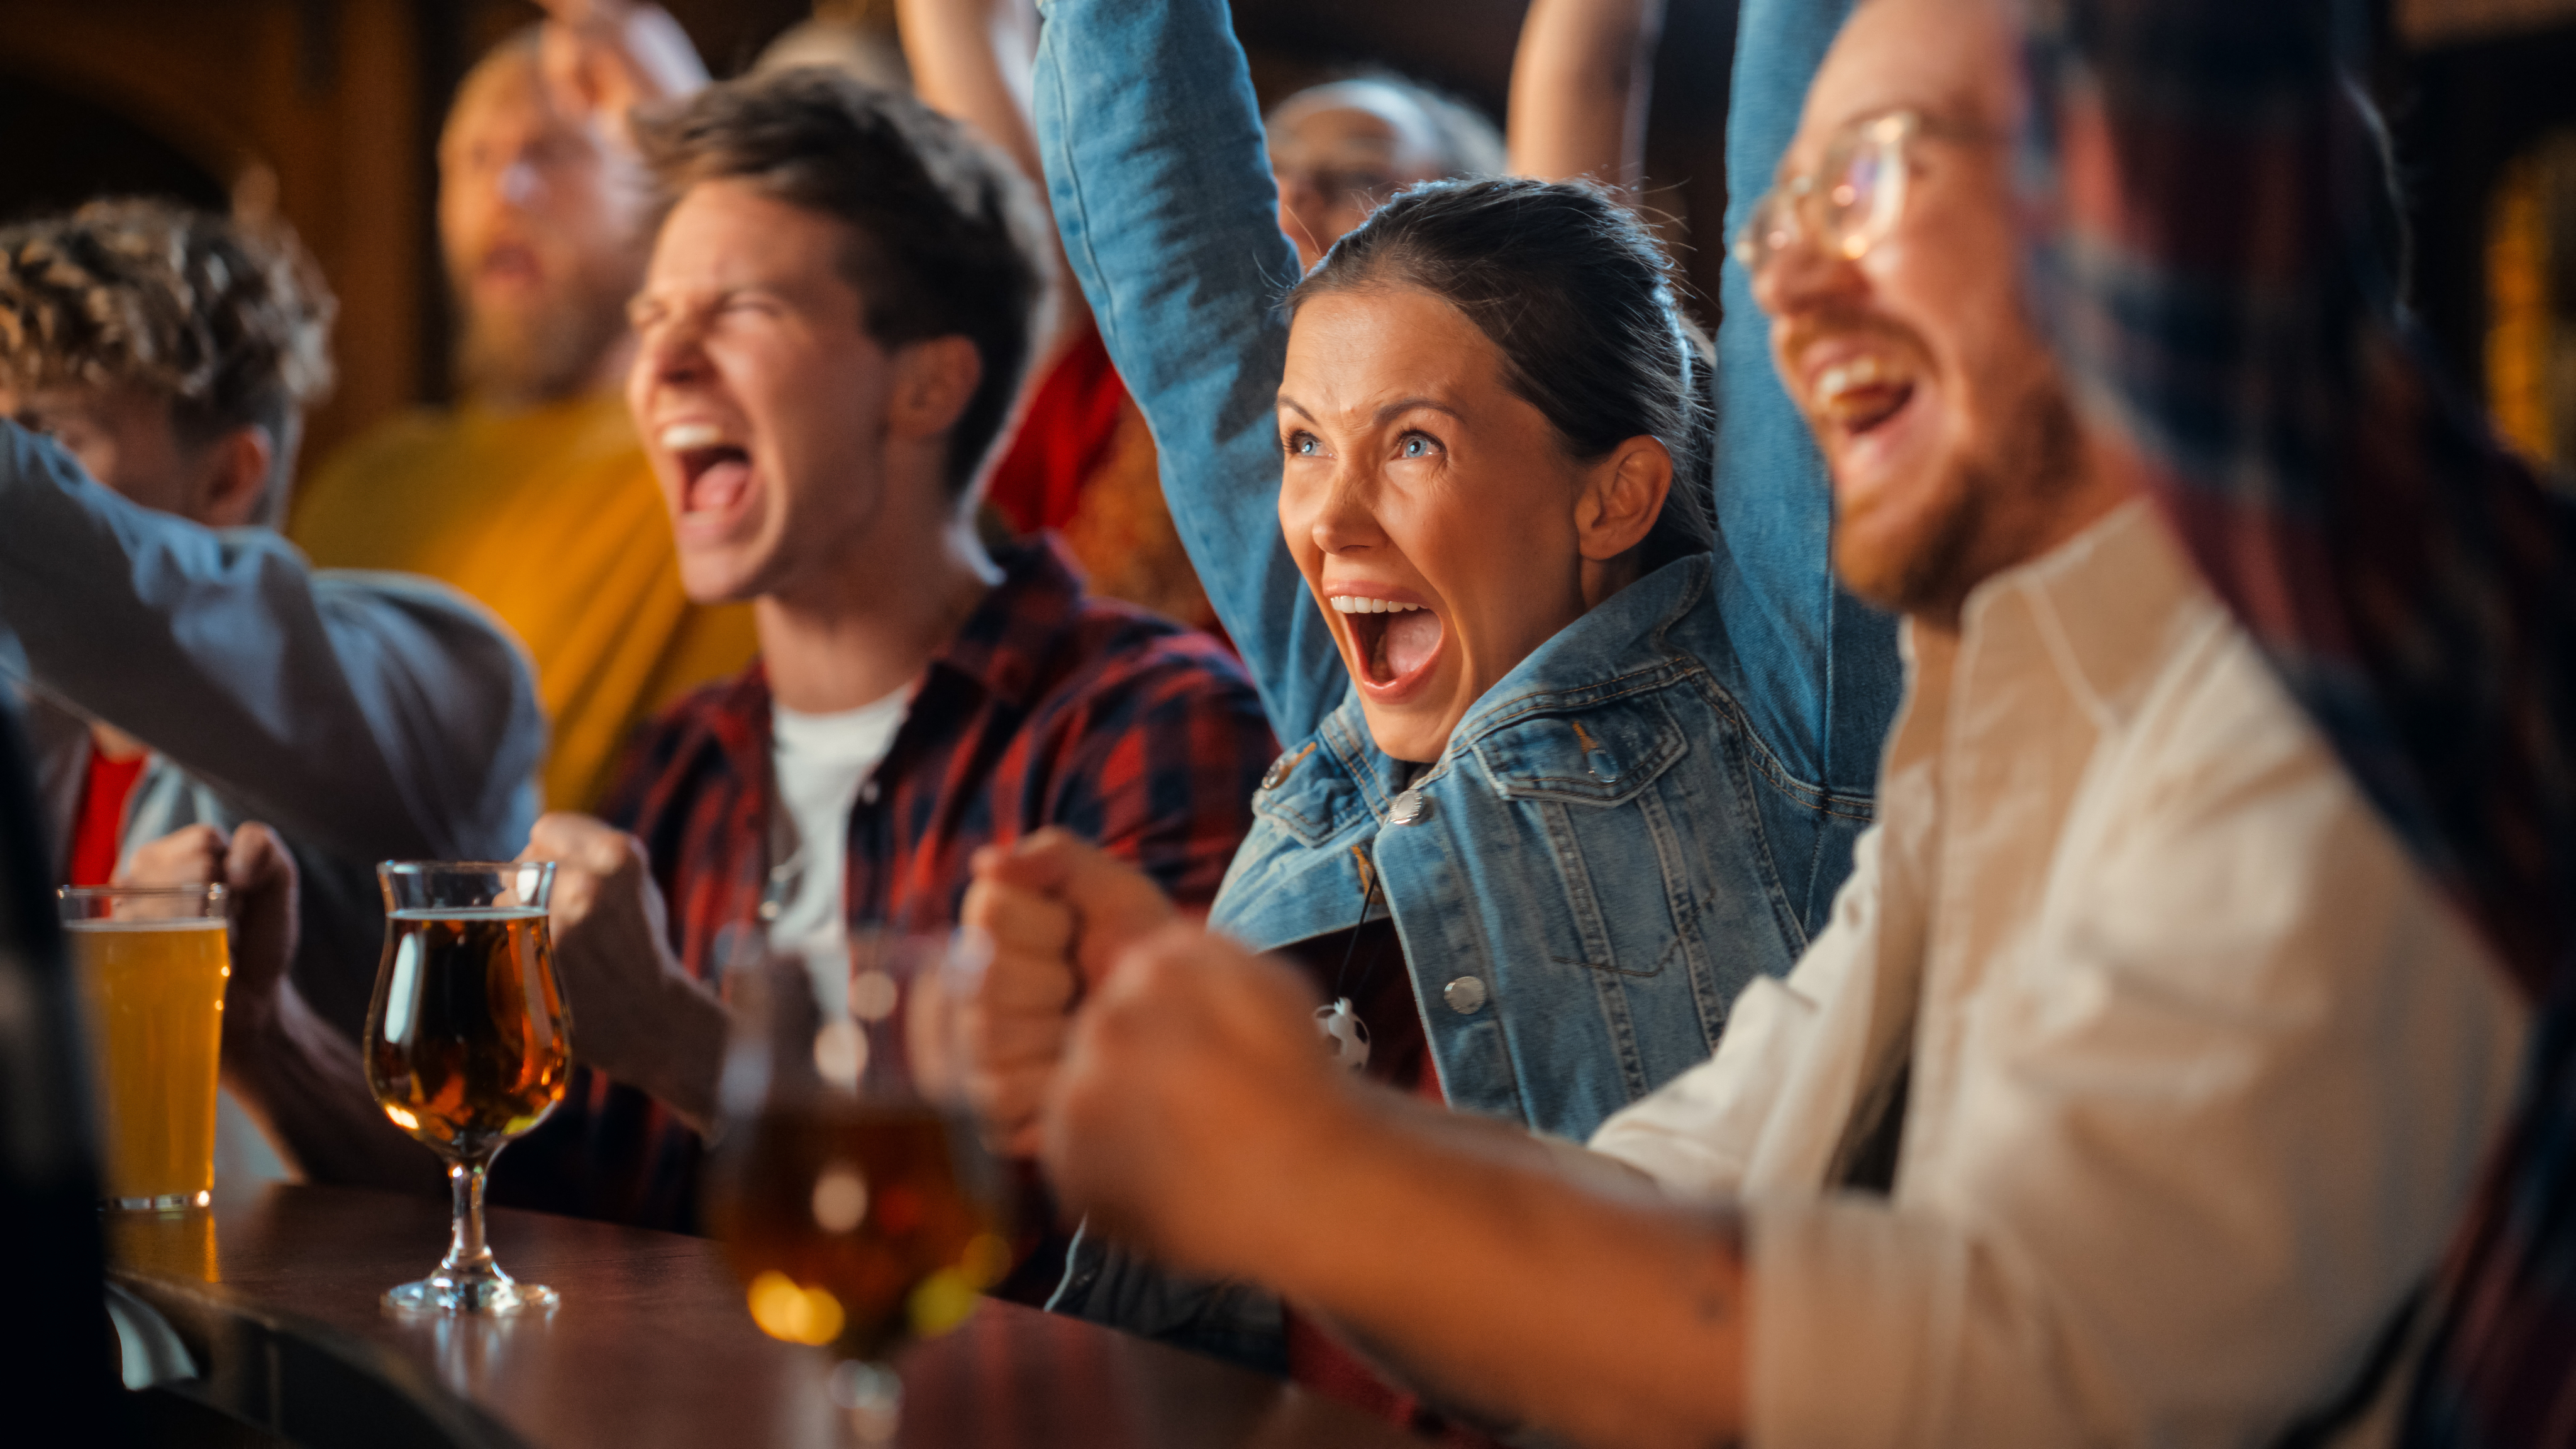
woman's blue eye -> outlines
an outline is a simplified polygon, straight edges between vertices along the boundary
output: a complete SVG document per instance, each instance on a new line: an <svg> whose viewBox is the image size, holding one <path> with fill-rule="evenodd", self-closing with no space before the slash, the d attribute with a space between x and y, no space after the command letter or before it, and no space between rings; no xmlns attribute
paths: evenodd
<svg viewBox="0 0 2576 1449"><path fill-rule="evenodd" d="M1320 444L1311 434L1300 432L1292 435L1288 444L1289 451L1294 455L1313 456L1320 451Z"/></svg>
<svg viewBox="0 0 2576 1449"><path fill-rule="evenodd" d="M1401 457L1416 458L1429 456L1435 446L1431 439L1418 435L1412 435L1403 439Z"/></svg>

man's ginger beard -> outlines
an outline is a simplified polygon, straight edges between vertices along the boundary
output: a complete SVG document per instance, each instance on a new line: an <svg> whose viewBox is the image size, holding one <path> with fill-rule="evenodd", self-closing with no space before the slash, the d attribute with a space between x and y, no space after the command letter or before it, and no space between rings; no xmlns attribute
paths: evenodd
<svg viewBox="0 0 2576 1449"><path fill-rule="evenodd" d="M625 307L643 272L644 250L639 243L632 255L588 259L527 309L476 309L470 300L465 259L450 259L450 293L465 321L453 355L456 380L466 395L501 406L524 406L563 399L590 388L607 353L627 331Z"/></svg>
<svg viewBox="0 0 2576 1449"><path fill-rule="evenodd" d="M2062 386L2031 387L2018 401L2001 449L1954 458L1939 493L1947 502L1921 526L1890 581L1872 581L1854 590L1874 604L1900 614L1955 618L1971 590L2006 564L1994 557L1998 551L2011 551L2013 541L1994 538L1990 517L2003 499L2041 507L2081 483L2083 442L2079 424ZM1837 572L1849 575L1837 548Z"/></svg>

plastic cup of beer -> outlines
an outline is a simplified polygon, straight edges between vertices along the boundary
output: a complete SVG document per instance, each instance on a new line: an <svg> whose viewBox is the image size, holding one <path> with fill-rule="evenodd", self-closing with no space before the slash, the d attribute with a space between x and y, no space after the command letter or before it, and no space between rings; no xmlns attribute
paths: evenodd
<svg viewBox="0 0 2576 1449"><path fill-rule="evenodd" d="M229 969L223 887L211 884L175 887L65 887L57 895L91 1029L106 1208L174 1212L206 1206L210 1200L222 1010Z"/></svg>

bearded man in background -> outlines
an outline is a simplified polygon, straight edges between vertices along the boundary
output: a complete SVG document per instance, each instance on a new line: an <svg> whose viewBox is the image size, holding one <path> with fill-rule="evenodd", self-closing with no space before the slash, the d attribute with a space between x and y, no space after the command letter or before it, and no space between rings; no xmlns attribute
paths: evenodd
<svg viewBox="0 0 2576 1449"><path fill-rule="evenodd" d="M634 105L695 90L706 74L684 33L659 7L566 0L546 24L517 33L485 56L461 83L438 146L440 240L462 328L454 364L461 400L454 408L410 411L364 434L324 464L299 498L289 533L320 566L416 571L451 583L495 610L531 651L554 735L542 782L550 808L590 809L630 728L688 688L742 668L755 648L746 608L693 606L683 592L658 490L617 389L632 349L623 306L641 280L649 218L647 181L626 137L625 116Z"/></svg>

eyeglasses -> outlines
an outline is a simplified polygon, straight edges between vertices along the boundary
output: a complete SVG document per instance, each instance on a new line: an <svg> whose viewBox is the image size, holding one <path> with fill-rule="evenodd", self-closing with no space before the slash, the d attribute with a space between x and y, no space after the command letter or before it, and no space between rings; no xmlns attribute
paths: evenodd
<svg viewBox="0 0 2576 1449"><path fill-rule="evenodd" d="M1909 146L1920 135L1940 133L1915 110L1896 110L1850 122L1833 133L1817 168L1779 182L1761 197L1732 245L1732 255L1751 277L1758 278L1786 251L1811 238L1832 255L1855 262L1892 234L1903 214L1910 171Z"/></svg>

